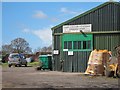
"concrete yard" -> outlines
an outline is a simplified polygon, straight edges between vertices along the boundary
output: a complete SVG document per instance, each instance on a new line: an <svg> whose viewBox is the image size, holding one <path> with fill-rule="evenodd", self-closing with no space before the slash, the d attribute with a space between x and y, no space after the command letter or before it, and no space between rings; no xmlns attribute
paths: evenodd
<svg viewBox="0 0 120 90"><path fill-rule="evenodd" d="M35 70L35 67L15 67L7 68L9 67L6 67L2 68L2 88L118 88L118 78L108 78L104 76L86 76L82 73L70 73L66 72L50 71L47 70L43 71L39 71Z"/></svg>

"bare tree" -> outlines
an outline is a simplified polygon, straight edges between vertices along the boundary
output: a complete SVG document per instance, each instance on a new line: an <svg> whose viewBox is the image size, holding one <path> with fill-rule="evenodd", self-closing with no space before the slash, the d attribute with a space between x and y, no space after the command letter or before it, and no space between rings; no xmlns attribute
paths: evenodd
<svg viewBox="0 0 120 90"><path fill-rule="evenodd" d="M28 47L26 47L25 52L26 53L31 53L32 55L32 48Z"/></svg>
<svg viewBox="0 0 120 90"><path fill-rule="evenodd" d="M43 47L43 49L42 47L40 51L43 52L47 52L47 47Z"/></svg>
<svg viewBox="0 0 120 90"><path fill-rule="evenodd" d="M52 45L50 45L49 47L48 45L47 52L52 52Z"/></svg>
<svg viewBox="0 0 120 90"><path fill-rule="evenodd" d="M27 41L22 38L17 38L13 40L12 39L11 44L12 48L18 51L19 52L24 51L28 46L29 45Z"/></svg>
<svg viewBox="0 0 120 90"><path fill-rule="evenodd" d="M37 49L36 48L34 52L36 53L37 52L52 52L52 45L51 45L47 47L46 46L41 48L39 46Z"/></svg>
<svg viewBox="0 0 120 90"><path fill-rule="evenodd" d="M32 53L32 51L30 47L29 48L29 44L25 39L21 38L17 38L13 40L12 40L10 45L7 45L11 47L12 51L12 52L23 53ZM9 48L6 49L9 50Z"/></svg>
<svg viewBox="0 0 120 90"><path fill-rule="evenodd" d="M40 52L41 51L41 47L39 47L33 51L35 52L33 53Z"/></svg>
<svg viewBox="0 0 120 90"><path fill-rule="evenodd" d="M2 53L5 54L13 52L13 49L11 45L2 45Z"/></svg>

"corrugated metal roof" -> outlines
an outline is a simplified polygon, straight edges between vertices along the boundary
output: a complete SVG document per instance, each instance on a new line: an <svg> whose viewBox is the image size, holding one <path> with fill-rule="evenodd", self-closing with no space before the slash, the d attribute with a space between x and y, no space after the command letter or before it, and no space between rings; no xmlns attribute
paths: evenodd
<svg viewBox="0 0 120 90"><path fill-rule="evenodd" d="M106 2L102 4L90 10L89 10L86 12L75 17L64 22L50 29L52 29L53 30L65 24L77 19L83 16L95 11L98 10L98 9L103 7L109 4L113 3L120 6L120 3L118 2Z"/></svg>

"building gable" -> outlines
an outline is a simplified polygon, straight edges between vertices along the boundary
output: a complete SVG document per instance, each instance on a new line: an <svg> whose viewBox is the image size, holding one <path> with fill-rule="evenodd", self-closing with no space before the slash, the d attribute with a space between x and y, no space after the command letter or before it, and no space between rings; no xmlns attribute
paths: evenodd
<svg viewBox="0 0 120 90"><path fill-rule="evenodd" d="M53 26L52 30L58 30L56 29L60 30L55 32L57 33L60 32L62 33L61 27L64 25L70 25L85 24L90 24L88 23L94 24L93 31L97 30L102 31L100 30L108 31L112 31L108 28L111 28L113 30L114 28L114 31L120 31L120 25L119 27L120 22L118 18L120 15L120 3L118 2L108 2L104 3L88 11L73 18L54 27ZM113 24L113 23L116 24L116 26L114 25L114 27L113 28L111 24ZM96 24L100 24L98 23L104 23L101 25L102 24L98 25L94 25ZM105 25L106 25L105 27L101 27ZM102 20L107 20L105 21ZM114 7L116 8L113 8ZM99 28L96 28L97 27Z"/></svg>

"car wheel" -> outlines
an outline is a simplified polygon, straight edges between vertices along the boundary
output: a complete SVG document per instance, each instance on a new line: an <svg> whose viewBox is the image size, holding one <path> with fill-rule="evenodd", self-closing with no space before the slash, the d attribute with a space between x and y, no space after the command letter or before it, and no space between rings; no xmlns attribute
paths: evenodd
<svg viewBox="0 0 120 90"><path fill-rule="evenodd" d="M17 65L14 66L17 67Z"/></svg>
<svg viewBox="0 0 120 90"><path fill-rule="evenodd" d="M25 64L25 67L27 67L27 64Z"/></svg>
<svg viewBox="0 0 120 90"><path fill-rule="evenodd" d="M21 64L19 64L19 67L21 67Z"/></svg>
<svg viewBox="0 0 120 90"><path fill-rule="evenodd" d="M8 66L11 67L13 65L9 64Z"/></svg>

